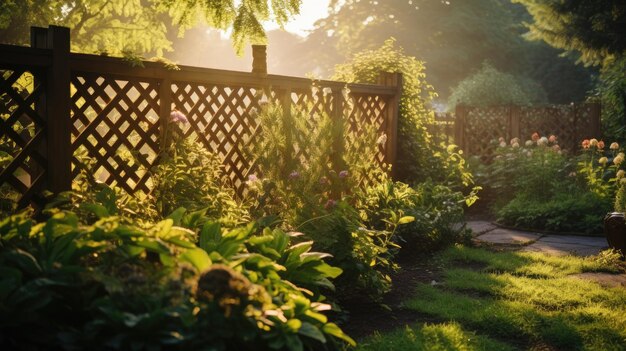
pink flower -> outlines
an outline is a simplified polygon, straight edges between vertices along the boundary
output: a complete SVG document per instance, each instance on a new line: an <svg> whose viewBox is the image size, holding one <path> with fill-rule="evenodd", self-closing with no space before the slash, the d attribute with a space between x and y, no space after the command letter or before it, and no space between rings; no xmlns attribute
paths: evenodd
<svg viewBox="0 0 626 351"><path fill-rule="evenodd" d="M344 178L348 177L349 173L347 170L344 170L340 172L338 176L340 177L338 178Z"/></svg>
<svg viewBox="0 0 626 351"><path fill-rule="evenodd" d="M254 174L252 174L248 176L248 181L253 182L257 181L258 179L258 177Z"/></svg>
<svg viewBox="0 0 626 351"><path fill-rule="evenodd" d="M300 173L296 171L294 171L290 173L289 178L292 179L298 179L300 177Z"/></svg>
<svg viewBox="0 0 626 351"><path fill-rule="evenodd" d="M599 148L597 149L604 149L605 145L604 141L602 140L601 139L598 143L597 147Z"/></svg>
<svg viewBox="0 0 626 351"><path fill-rule="evenodd" d="M588 139L584 139L586 140L583 140L581 146L582 144L583 149L588 149L590 146L590 141Z"/></svg>
<svg viewBox="0 0 626 351"><path fill-rule="evenodd" d="M558 138L554 135L550 135L549 139L548 139L550 143L555 143L557 139Z"/></svg>
<svg viewBox="0 0 626 351"><path fill-rule="evenodd" d="M188 118L181 112L175 109L171 112L170 117L170 121L174 123L178 123L187 124L188 122Z"/></svg>
<svg viewBox="0 0 626 351"><path fill-rule="evenodd" d="M540 139L540 135L536 132L534 133L533 133L531 137L532 141L536 142L538 142L536 141Z"/></svg>
<svg viewBox="0 0 626 351"><path fill-rule="evenodd" d="M327 210L335 207L337 203L337 201L332 199L329 199L326 203L324 207Z"/></svg>

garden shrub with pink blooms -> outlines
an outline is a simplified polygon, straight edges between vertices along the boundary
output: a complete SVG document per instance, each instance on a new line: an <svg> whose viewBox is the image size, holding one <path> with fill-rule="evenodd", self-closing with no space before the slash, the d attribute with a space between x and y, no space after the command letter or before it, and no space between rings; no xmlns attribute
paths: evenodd
<svg viewBox="0 0 626 351"><path fill-rule="evenodd" d="M616 142L607 146L603 141L594 139L584 140L581 144L581 150L577 155L559 148L557 137L553 135L548 137L534 133L528 141L522 141L516 138L508 142L501 138L498 142L498 146L493 163L484 167L477 175L480 183L490 190L493 211L499 223L511 226L540 230L597 234L602 232L602 218L612 208L620 181L624 176L623 165L624 155Z"/></svg>

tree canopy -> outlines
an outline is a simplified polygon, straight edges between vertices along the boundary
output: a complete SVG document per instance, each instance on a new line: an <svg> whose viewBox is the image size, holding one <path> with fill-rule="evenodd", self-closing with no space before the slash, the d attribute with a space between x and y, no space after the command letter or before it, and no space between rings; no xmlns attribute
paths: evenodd
<svg viewBox="0 0 626 351"><path fill-rule="evenodd" d="M570 0L566 1L558 0L511 0L524 5L532 17L533 21L527 24L529 31L527 35L529 39L542 40L556 48L578 53L582 62L592 65L604 64L626 53L626 2L622 0Z"/></svg>
<svg viewBox="0 0 626 351"><path fill-rule="evenodd" d="M168 32L177 28L180 36L187 29L203 21L216 28L225 29L232 28L233 44L238 53L247 42L263 43L266 39L262 21L273 20L282 25L293 15L298 14L301 0L221 0L217 1L209 0L7 0L0 3L0 42L21 45L28 43L30 26L45 26L52 24L66 26L71 29L72 49L75 51L119 55L125 51L142 54L151 53L161 56L164 51L171 51L172 43L168 38Z"/></svg>
<svg viewBox="0 0 626 351"><path fill-rule="evenodd" d="M542 87L532 80L526 77L521 77L499 71L488 63L485 62L479 71L463 80L452 90L452 94L448 100L448 107L451 111L457 104L464 104L472 106L483 106L513 104L521 105L542 103L546 103L546 94Z"/></svg>
<svg viewBox="0 0 626 351"><path fill-rule="evenodd" d="M523 6L500 0L452 0L444 1L422 0L332 0L328 18L318 21L316 28L306 40L314 49L308 51L311 58L330 70L333 62L347 61L354 53L378 47L390 37L394 37L408 54L424 61L429 80L442 98L447 97L451 88L480 68L483 61L488 60L500 71L518 75L524 75L538 81L545 89L551 102L560 103L582 100L591 86L590 70L576 66L572 59L559 57L559 51L543 43L526 41L521 35L526 31L522 22L532 19ZM558 72L558 77L572 83L565 86L555 83L553 72Z"/></svg>

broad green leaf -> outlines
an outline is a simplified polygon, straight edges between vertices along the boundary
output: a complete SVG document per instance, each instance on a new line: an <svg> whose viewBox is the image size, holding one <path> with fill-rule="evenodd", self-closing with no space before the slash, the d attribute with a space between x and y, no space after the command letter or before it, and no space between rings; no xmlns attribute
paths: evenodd
<svg viewBox="0 0 626 351"><path fill-rule="evenodd" d="M326 275L328 277L332 278L336 278L343 273L342 269L338 267L334 267L329 265L325 263L324 263L314 267L315 270Z"/></svg>
<svg viewBox="0 0 626 351"><path fill-rule="evenodd" d="M341 330L336 324L332 323L328 323L324 325L322 329L324 333L328 334L343 340L353 347L356 346L356 342Z"/></svg>
<svg viewBox="0 0 626 351"><path fill-rule="evenodd" d="M179 207L165 218L170 219L172 220L174 225L178 226L181 225L181 224L183 217L187 211L184 207Z"/></svg>
<svg viewBox="0 0 626 351"><path fill-rule="evenodd" d="M104 206L100 204L92 203L82 203L80 206L81 209L91 213L95 215L96 217L101 218L105 218L110 216L111 215L108 209Z"/></svg>
<svg viewBox="0 0 626 351"><path fill-rule="evenodd" d="M216 222L208 222L204 224L204 225L200 233L199 238L199 247L203 249L208 252L213 251L213 247L222 240L221 228L220 224Z"/></svg>
<svg viewBox="0 0 626 351"><path fill-rule="evenodd" d="M210 258L206 251L199 248L195 248L193 249L189 249L183 253L180 257L181 259L190 263L199 271L203 271L209 267L212 263Z"/></svg>
<svg viewBox="0 0 626 351"><path fill-rule="evenodd" d="M326 343L326 338L318 328L312 324L308 322L302 322L302 325L298 331L298 334L304 335L305 336L318 341L322 343Z"/></svg>
<svg viewBox="0 0 626 351"><path fill-rule="evenodd" d="M412 216L404 216L399 219L398 224L406 224L415 221L415 218Z"/></svg>

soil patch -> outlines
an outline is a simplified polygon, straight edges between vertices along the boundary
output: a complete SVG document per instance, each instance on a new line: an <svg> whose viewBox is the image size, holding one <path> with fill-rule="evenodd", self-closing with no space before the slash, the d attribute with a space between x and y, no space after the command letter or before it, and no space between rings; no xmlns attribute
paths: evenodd
<svg viewBox="0 0 626 351"><path fill-rule="evenodd" d="M348 322L341 327L349 335L358 339L372 334L377 331L382 332L389 331L418 322L436 323L442 321L425 314L402 308L401 304L414 296L415 288L418 283L428 284L441 282L441 268L433 260L431 255L422 255L413 257L406 257L398 262L400 269L390 275L393 283L391 291L384 296L381 304L367 303L357 303L343 302L342 306L348 315Z"/></svg>

